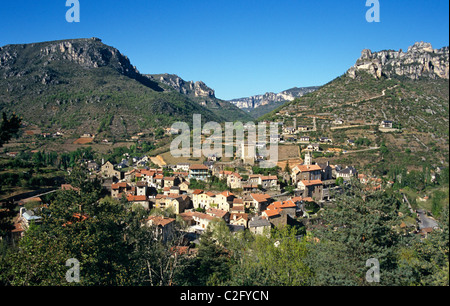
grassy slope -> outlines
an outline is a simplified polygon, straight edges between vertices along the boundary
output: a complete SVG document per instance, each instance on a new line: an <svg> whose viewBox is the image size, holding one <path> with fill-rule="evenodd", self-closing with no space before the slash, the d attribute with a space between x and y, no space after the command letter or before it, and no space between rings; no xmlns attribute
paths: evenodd
<svg viewBox="0 0 450 306"><path fill-rule="evenodd" d="M26 121L36 124L41 127L72 129L95 133L103 120L111 119L111 129L116 134L122 134L133 133L144 128L149 128L166 126L175 121L183 121L192 122L192 113L201 113L206 120L220 121L221 118L180 94L172 92L162 92L155 90L159 87L153 82L144 83L119 73L114 65L110 65L98 68L85 68L71 61L63 59L49 60L39 55L41 49L46 43L23 47L18 46L10 52L15 52L19 54L12 67L4 68L0 67L0 72L6 71L8 77L0 81L0 111L14 111L23 116ZM42 82L44 77L48 77L48 82Z"/></svg>
<svg viewBox="0 0 450 306"><path fill-rule="evenodd" d="M374 145L379 145L384 142L389 149L389 153L383 156L377 151L361 153L336 159L337 162L360 164L372 170L387 168L394 163L413 169L420 169L424 166L448 164L449 126L449 87L448 80L434 80L426 79L413 81L408 79L384 79L378 80L367 74L363 74L358 78L354 80L344 75L325 85L317 91L295 100L284 105L259 119L273 121L282 120L289 125L293 118L282 114L285 113L291 116L298 116L297 124L311 124L308 115L326 114L327 120L318 119L318 131L313 133L315 137L327 136L344 142L348 139L354 139L358 137L369 137ZM368 126L352 129L331 131L330 119L339 117L349 122L363 121ZM392 120L403 129L403 133L382 133L378 131L377 125L384 119ZM384 89L385 95L381 96Z"/></svg>

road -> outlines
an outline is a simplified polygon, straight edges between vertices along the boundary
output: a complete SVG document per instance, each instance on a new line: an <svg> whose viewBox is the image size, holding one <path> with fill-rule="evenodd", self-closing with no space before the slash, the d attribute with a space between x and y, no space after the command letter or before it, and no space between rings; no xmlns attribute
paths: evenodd
<svg viewBox="0 0 450 306"><path fill-rule="evenodd" d="M361 152L375 150L380 149L380 147L371 147L367 149L356 150L346 151L341 152L344 154L356 153Z"/></svg>
<svg viewBox="0 0 450 306"><path fill-rule="evenodd" d="M44 193L38 194L35 195L24 199L14 201L17 202L18 202L22 200L22 201L34 198L36 198L49 194L57 192L57 191L61 189L55 189L57 190L52 190Z"/></svg>
<svg viewBox="0 0 450 306"><path fill-rule="evenodd" d="M357 101L349 102L344 103L344 105L356 104L364 101L365 102L376 99L380 98L386 95L386 90L391 90L399 86L397 85L393 86L383 90L382 91L381 95L377 95L369 98L362 99Z"/></svg>
<svg viewBox="0 0 450 306"><path fill-rule="evenodd" d="M420 221L419 223L419 227L420 229L427 228L434 228L438 227L438 223L434 219L427 216L424 210L420 209L416 211Z"/></svg>

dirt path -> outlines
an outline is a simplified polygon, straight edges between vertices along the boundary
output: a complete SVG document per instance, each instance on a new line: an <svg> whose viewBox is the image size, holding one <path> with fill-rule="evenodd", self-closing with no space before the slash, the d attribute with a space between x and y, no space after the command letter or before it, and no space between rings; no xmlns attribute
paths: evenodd
<svg viewBox="0 0 450 306"><path fill-rule="evenodd" d="M375 96L368 98L363 99L356 101L344 103L345 105L354 104L361 103L359 102L365 101L365 102L380 98L386 95L386 91L389 90L391 90L399 86L398 84L394 86L386 89L382 90L382 94L380 95Z"/></svg>

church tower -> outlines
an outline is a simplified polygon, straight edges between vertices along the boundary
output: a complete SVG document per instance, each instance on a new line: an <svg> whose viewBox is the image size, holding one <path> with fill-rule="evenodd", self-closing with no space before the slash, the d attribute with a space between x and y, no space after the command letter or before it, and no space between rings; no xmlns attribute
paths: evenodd
<svg viewBox="0 0 450 306"><path fill-rule="evenodd" d="M310 151L307 151L305 154L304 165L312 165L312 155Z"/></svg>

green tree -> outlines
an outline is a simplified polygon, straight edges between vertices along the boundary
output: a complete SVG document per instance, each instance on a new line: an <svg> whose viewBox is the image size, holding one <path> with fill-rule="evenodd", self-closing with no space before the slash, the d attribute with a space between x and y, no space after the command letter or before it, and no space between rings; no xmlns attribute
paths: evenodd
<svg viewBox="0 0 450 306"><path fill-rule="evenodd" d="M226 282L230 279L230 270L231 266L230 253L224 246L217 243L217 233L214 233L214 226L208 228L201 236L197 256L188 263L182 273L183 285L198 286L220 285Z"/></svg>
<svg viewBox="0 0 450 306"><path fill-rule="evenodd" d="M380 147L380 151L383 156L387 155L390 152L385 143L383 143L385 142L381 143Z"/></svg>
<svg viewBox="0 0 450 306"><path fill-rule="evenodd" d="M12 251L3 258L0 264L2 272L2 282L9 285L66 285L65 273L69 269L64 265L68 259L75 258L80 262L81 285L128 285L127 270L129 266L129 250L124 238L126 227L130 220L129 214L122 205L115 201L109 199L103 200L96 199L85 205L79 205L85 200L93 197L79 194L74 191L60 191L54 202L51 203L48 209L42 211L43 221L40 225L31 226L20 241L18 250Z"/></svg>
<svg viewBox="0 0 450 306"><path fill-rule="evenodd" d="M365 276L368 269L365 265L367 260L373 258L378 259L383 276L380 283L392 285L402 280L399 276L396 253L404 238L394 229L399 226L398 213L400 203L395 197L391 197L382 191L368 193L357 181L352 181L351 187L346 187L342 195L337 196L335 205L326 209L322 215L322 223L327 226L312 232L320 241L319 246L315 246L311 250L308 261L314 273L314 284L323 285L367 285ZM329 269L323 267L334 267Z"/></svg>
<svg viewBox="0 0 450 306"><path fill-rule="evenodd" d="M129 253L130 259L129 278L132 285L161 286L179 285L183 284L183 279L179 277L188 262L187 254L179 251L183 236L179 233L172 236L168 241L164 241L162 235L158 235L157 227L141 226L141 218L133 218L133 220L129 225L127 232L127 243L131 248Z"/></svg>
<svg viewBox="0 0 450 306"><path fill-rule="evenodd" d="M14 114L8 119L7 115L3 111L2 118L2 119L0 131L0 147L2 147L4 143L8 142L12 137L18 133L20 127L21 121L21 120L18 116Z"/></svg>
<svg viewBox="0 0 450 306"><path fill-rule="evenodd" d="M439 228L428 235L426 239L421 239L417 238L409 245L401 248L398 253L400 266L410 276L408 285L437 286L449 286L449 206L447 205L444 209L439 224Z"/></svg>
<svg viewBox="0 0 450 306"><path fill-rule="evenodd" d="M296 229L289 226L285 226L278 229L273 230L270 236L258 235L249 244L247 239L247 244L239 261L233 266L231 280L226 284L240 286L298 286L307 285L311 276L311 272L305 261L307 250L307 243L305 239L296 236L297 232Z"/></svg>

